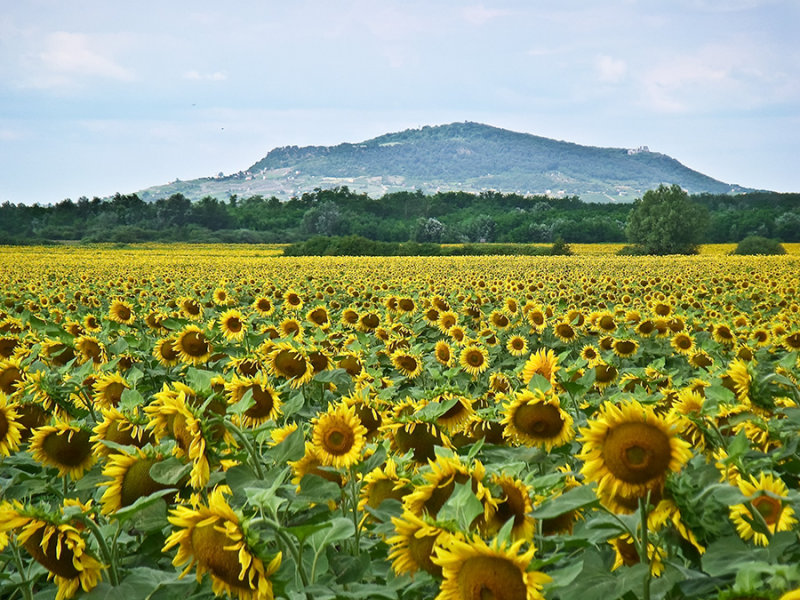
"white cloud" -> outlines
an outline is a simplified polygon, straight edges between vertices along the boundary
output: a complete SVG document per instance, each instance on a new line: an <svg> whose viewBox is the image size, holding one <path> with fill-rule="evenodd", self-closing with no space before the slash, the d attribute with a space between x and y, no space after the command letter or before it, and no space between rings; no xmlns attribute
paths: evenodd
<svg viewBox="0 0 800 600"><path fill-rule="evenodd" d="M190 70L183 73L183 78L189 80L199 81L203 80L208 81L223 81L227 79L227 75L225 73L217 71L212 73L204 73L194 70Z"/></svg>
<svg viewBox="0 0 800 600"><path fill-rule="evenodd" d="M39 88L73 87L86 78L99 78L127 82L135 80L133 72L116 62L109 52L108 36L91 36L86 34L58 31L47 35L40 50L31 52L25 57L28 64L28 72L25 82L28 86Z"/></svg>
<svg viewBox="0 0 800 600"><path fill-rule="evenodd" d="M498 9L489 9L482 5L463 8L462 15L466 21L474 25L482 25L489 21L499 17L507 16L512 13L510 11Z"/></svg>
<svg viewBox="0 0 800 600"><path fill-rule="evenodd" d="M601 55L596 58L595 65L599 80L606 83L618 83L624 79L627 73L627 64L624 60L616 59L606 55Z"/></svg>

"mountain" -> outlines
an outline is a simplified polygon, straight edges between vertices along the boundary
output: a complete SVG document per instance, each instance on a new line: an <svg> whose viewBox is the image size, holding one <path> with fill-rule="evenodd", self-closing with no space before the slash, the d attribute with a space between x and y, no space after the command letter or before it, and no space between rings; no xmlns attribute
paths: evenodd
<svg viewBox="0 0 800 600"><path fill-rule="evenodd" d="M389 192L420 189L426 193L454 190L478 192L489 190L510 193L568 196L576 195L586 202L631 201L661 183L678 184L692 193L724 194L745 192L749 189L719 181L689 168L669 156L642 147L634 149L591 147L507 130L478 123L464 122L389 133L360 143L344 143L334 146L287 146L274 149L247 169L236 174L174 182L138 192L144 200L154 200L180 192L193 200L209 195L225 200L232 194L274 196L285 199L319 188L342 186L377 197Z"/></svg>

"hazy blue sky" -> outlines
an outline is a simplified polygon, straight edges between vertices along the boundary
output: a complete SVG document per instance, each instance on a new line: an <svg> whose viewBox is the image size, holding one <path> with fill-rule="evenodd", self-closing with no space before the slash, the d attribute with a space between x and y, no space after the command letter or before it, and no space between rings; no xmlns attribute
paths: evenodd
<svg viewBox="0 0 800 600"><path fill-rule="evenodd" d="M800 193L800 0L535 0L471 2L398 0L216 1L0 0L0 202L56 202L64 198L132 192L151 185L245 169L276 146L355 142L406 128L468 120L588 145L620 147L649 146L717 179L752 187Z"/></svg>

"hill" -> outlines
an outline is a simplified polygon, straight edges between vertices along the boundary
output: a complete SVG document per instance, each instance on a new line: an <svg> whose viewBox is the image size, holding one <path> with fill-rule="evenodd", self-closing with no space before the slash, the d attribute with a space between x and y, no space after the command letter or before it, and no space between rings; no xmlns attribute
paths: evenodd
<svg viewBox="0 0 800 600"><path fill-rule="evenodd" d="M747 192L746 188L721 182L687 167L667 155L650 151L645 147L634 149L592 147L507 130L478 123L463 122L386 134L360 143L344 143L334 146L283 147L274 149L247 169L232 175L173 182L138 192L143 199L152 200L178 193L192 199L211 196L223 199L233 194L275 196L284 200L318 188L326 189L341 186L376 197L392 192L419 189L426 193L454 190L477 192L492 190L507 193L577 196L588 202L631 201L661 183L676 183L692 193L725 194Z"/></svg>

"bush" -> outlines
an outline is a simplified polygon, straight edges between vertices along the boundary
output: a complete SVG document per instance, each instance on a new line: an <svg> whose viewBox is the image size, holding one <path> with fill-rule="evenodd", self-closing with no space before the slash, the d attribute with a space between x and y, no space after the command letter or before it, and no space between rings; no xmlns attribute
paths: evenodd
<svg viewBox="0 0 800 600"><path fill-rule="evenodd" d="M621 256L644 256L649 254L643 246L639 245L627 245L622 247L619 251L617 251L616 255Z"/></svg>
<svg viewBox="0 0 800 600"><path fill-rule="evenodd" d="M560 235L554 242L550 252L551 255L564 255L568 256L573 255L571 248Z"/></svg>
<svg viewBox="0 0 800 600"><path fill-rule="evenodd" d="M778 240L771 239L759 236L748 236L740 241L735 249L731 254L736 255L781 255L786 254L786 250Z"/></svg>

